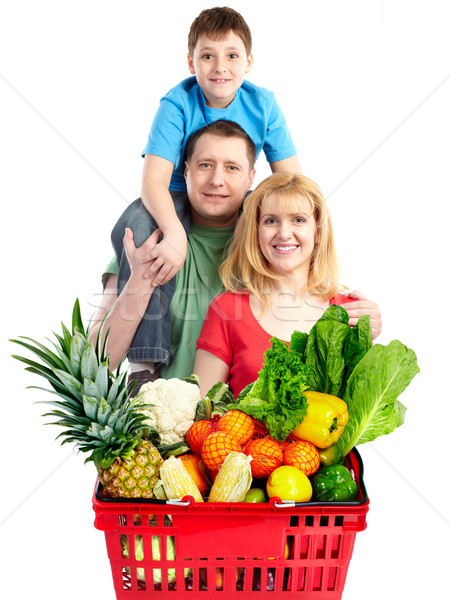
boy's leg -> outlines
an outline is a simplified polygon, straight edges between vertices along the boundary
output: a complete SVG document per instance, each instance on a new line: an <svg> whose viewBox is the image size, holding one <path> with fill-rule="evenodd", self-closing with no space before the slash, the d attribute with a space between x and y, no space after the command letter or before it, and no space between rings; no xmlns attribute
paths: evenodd
<svg viewBox="0 0 450 600"><path fill-rule="evenodd" d="M171 325L170 302L175 290L176 277L175 277L163 286L158 286L153 293L147 309L137 330L127 355L128 361L161 364L167 364L170 359ZM157 224L145 208L142 202L139 198L132 203L121 216L114 227L111 236L112 244L118 260L119 267L117 291L119 295L130 276L130 270L123 244L123 239L126 226L132 229L135 243L137 247L143 244L157 227ZM190 208L186 193L180 192L171 192L178 215L187 233L189 229L190 219Z"/></svg>

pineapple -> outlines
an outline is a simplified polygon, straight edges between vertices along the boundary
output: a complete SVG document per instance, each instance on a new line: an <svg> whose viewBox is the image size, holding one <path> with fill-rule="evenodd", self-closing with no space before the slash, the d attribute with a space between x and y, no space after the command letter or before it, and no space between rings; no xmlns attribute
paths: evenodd
<svg viewBox="0 0 450 600"><path fill-rule="evenodd" d="M54 408L43 416L57 417L53 423L67 428L57 437L64 437L62 443L73 442L81 452L89 453L85 462L93 461L97 469L99 479L108 495L114 497L153 498L153 489L159 478L159 470L163 460L158 450L149 439L143 439L143 432L157 440L157 432L143 423L146 419L145 415L136 409L142 408L137 399L129 397L131 391L126 384L126 372L120 373L120 364L115 375L110 371L108 357L105 353L107 334L102 344L102 327L99 332L95 345L88 341L88 332L82 324L79 302L77 298L72 315L72 333L62 322L62 335L54 334L57 342L52 341L56 353L38 342L26 337L10 340L28 349L40 358L41 363L16 355L12 357L27 364L26 370L39 375L48 380L53 390L42 388L60 398L53 401L43 401Z"/></svg>

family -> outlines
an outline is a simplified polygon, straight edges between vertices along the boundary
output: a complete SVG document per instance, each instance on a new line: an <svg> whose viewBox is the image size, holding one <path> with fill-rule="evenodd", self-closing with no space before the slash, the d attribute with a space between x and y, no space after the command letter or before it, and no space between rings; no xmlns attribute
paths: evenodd
<svg viewBox="0 0 450 600"><path fill-rule="evenodd" d="M91 339L95 338L103 318L109 331L107 345L113 370L125 356L130 364L129 382L135 382L134 395L142 384L157 378L185 377L193 373L199 376L202 395L217 381L228 382L235 398L246 385L256 379L272 336L289 342L293 330L308 332L330 304L341 304L347 311L352 326L363 313L370 316L374 339L381 332L381 316L378 306L358 292L345 293L339 282L338 263L328 206L317 183L302 174L297 152L274 94L245 80L253 64L251 32L242 16L231 8L218 7L202 11L192 24L188 39L188 65L191 75L163 96L145 147L141 197L129 205L117 222L111 236L115 256L103 274L103 297L91 324ZM262 149L273 173L251 191L255 176L255 162Z"/></svg>

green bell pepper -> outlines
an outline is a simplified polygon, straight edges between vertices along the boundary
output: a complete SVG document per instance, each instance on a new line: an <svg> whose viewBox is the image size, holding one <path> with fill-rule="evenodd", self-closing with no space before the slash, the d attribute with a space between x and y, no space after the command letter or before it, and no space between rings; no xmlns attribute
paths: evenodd
<svg viewBox="0 0 450 600"><path fill-rule="evenodd" d="M327 448L323 449L318 448L321 465L323 467L332 465L337 464L344 464L345 460L342 456L342 454L337 444L333 444Z"/></svg>
<svg viewBox="0 0 450 600"><path fill-rule="evenodd" d="M313 493L315 500L329 502L345 502L354 500L358 493L358 485L353 479L350 472L345 466L337 464L320 468L312 480Z"/></svg>

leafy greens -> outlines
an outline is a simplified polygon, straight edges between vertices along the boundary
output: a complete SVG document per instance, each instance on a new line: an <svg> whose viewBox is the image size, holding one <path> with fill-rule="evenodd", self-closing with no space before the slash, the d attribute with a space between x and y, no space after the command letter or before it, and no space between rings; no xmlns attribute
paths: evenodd
<svg viewBox="0 0 450 600"><path fill-rule="evenodd" d="M363 315L354 327L350 327L348 314L341 306L331 305L312 328L309 334L296 332L292 335L290 347L276 338L271 338L272 348L265 353L264 365L255 381L242 390L234 404L230 404L228 408L236 408L264 422L273 438L282 441L301 423L307 412L307 402L303 392L307 390L313 390L338 396L348 404L349 420L338 442L343 457L356 445L372 440L381 435L390 433L404 422L406 408L397 399L419 371L415 353L396 339L386 346L379 344L372 346L372 335L369 315Z"/></svg>
<svg viewBox="0 0 450 600"><path fill-rule="evenodd" d="M271 338L272 347L265 352L263 368L259 372L257 380L245 387L239 395L236 403L228 405L230 409L235 408L264 422L272 438L283 442L291 431L296 428L306 415L307 403L306 398L302 392L308 389L307 384L307 369L300 354L291 352L288 345L276 338Z"/></svg>

